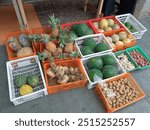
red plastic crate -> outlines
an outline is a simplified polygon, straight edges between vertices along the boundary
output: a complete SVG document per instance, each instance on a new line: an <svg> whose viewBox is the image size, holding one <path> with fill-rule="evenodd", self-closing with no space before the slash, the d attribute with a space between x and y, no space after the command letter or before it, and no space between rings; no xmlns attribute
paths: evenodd
<svg viewBox="0 0 150 130"><path fill-rule="evenodd" d="M98 32L96 28L94 27L93 23L96 22L97 22L103 19L113 19L115 22L116 23L120 26L120 29L110 30L112 31L102 32L106 35L108 35L116 32L121 29L125 29L123 25L121 24L120 23L115 17L116 16L108 16L104 17L92 19L90 19L89 22L90 25L94 31L95 34L96 32L96 34L101 32Z"/></svg>
<svg viewBox="0 0 150 130"><path fill-rule="evenodd" d="M90 29L92 29L94 35L94 31L95 32L93 28L89 22L89 20L81 20L83 21L73 22L62 24L60 26L64 31L65 27L67 30L70 30L72 26L72 25L76 24L80 24L83 23L87 25Z"/></svg>

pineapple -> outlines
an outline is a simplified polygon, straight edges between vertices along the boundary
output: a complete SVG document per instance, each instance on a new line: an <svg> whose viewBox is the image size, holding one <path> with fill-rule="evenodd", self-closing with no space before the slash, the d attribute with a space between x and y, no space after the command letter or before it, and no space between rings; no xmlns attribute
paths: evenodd
<svg viewBox="0 0 150 130"><path fill-rule="evenodd" d="M60 21L56 18L55 18L54 14L51 16L49 16L48 24L49 28L50 26L52 30L51 33L52 36L57 37L59 36L59 27Z"/></svg>
<svg viewBox="0 0 150 130"><path fill-rule="evenodd" d="M62 48L57 48L55 52L53 52L53 55L55 59L58 58L60 57L58 56L62 54Z"/></svg>
<svg viewBox="0 0 150 130"><path fill-rule="evenodd" d="M43 52L44 53L45 53L47 58L52 56L51 52L47 51L49 50L44 49Z"/></svg>
<svg viewBox="0 0 150 130"><path fill-rule="evenodd" d="M56 51L56 46L54 42L50 41L50 36L47 34L42 34L42 40L45 44L45 48L50 52L52 52L52 53Z"/></svg>
<svg viewBox="0 0 150 130"><path fill-rule="evenodd" d="M69 53L73 51L74 47L74 45L71 41L69 44L68 42L64 48L64 52L66 53Z"/></svg>

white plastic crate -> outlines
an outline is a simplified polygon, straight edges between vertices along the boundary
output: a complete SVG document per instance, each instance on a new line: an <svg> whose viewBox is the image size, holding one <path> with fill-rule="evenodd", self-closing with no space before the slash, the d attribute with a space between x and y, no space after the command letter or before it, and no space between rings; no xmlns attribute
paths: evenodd
<svg viewBox="0 0 150 130"><path fill-rule="evenodd" d="M118 15L116 16L116 20L117 18L119 22L135 37L135 39L141 39L143 35L147 30L133 15L129 13L128 14ZM130 32L130 30L128 30L128 28L121 22L127 22L132 23L130 24L134 26L133 27L137 29L137 32Z"/></svg>
<svg viewBox="0 0 150 130"><path fill-rule="evenodd" d="M28 57L16 60L10 61L9 61L6 63L7 69L8 83L9 87L9 91L10 101L14 103L14 105L18 105L31 100L34 99L47 95L47 90L43 74L40 63L37 56L31 56L29 57ZM32 74L30 73L38 75L39 79L39 82L37 86L33 88L33 93L22 96L19 95L19 89L15 87L14 82L14 78L16 75L25 74Z"/></svg>
<svg viewBox="0 0 150 130"><path fill-rule="evenodd" d="M118 60L115 56L114 53L110 52L103 54L97 54L97 55L82 59L82 61L83 67L85 71L89 81L88 86L87 84L88 89L91 89L95 87L95 85L99 82L93 82L90 80L87 72L89 71L87 64L87 63L90 58L97 57L101 57L107 55L112 55L114 58L116 62L116 65L118 73L119 74L125 73L125 71L121 65ZM112 78L108 78L106 79L102 80L105 81L110 79Z"/></svg>
<svg viewBox="0 0 150 130"><path fill-rule="evenodd" d="M105 34L94 34L92 35L88 35L78 38L75 39L75 44L77 49L81 56L81 58L85 58L93 56L97 54L101 54L105 53L110 52L114 49L113 48L107 39L104 35ZM87 55L85 55L83 56L80 50L80 49L82 46L82 42L86 39L88 38L92 38L96 41L96 45L97 44L103 41L104 43L108 45L109 49L105 51L95 53Z"/></svg>

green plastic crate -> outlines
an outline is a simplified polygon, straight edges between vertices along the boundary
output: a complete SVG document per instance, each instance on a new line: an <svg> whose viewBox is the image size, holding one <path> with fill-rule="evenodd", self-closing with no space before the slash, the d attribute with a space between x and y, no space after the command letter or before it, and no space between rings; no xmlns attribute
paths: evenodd
<svg viewBox="0 0 150 130"><path fill-rule="evenodd" d="M119 51L114 53L117 59L118 59L117 56L123 53L124 54L127 56L129 61L134 65L135 69L129 71L125 70L128 72L129 72L139 69L139 67L135 61L133 59L127 52L126 50L121 50L123 51Z"/></svg>
<svg viewBox="0 0 150 130"><path fill-rule="evenodd" d="M148 57L148 55L138 46L134 46L130 48L128 48L126 49L127 53L132 57L130 54L131 51L136 50L149 62L149 65L141 67L140 68L140 65L138 69L143 70L141 69L145 69L149 67L150 67L150 57ZM132 59L134 60L133 57Z"/></svg>

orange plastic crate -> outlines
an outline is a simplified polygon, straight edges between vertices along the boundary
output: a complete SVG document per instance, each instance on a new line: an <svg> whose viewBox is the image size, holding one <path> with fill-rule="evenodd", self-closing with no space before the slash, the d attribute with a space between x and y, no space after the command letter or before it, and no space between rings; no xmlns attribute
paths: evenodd
<svg viewBox="0 0 150 130"><path fill-rule="evenodd" d="M108 35L116 32L121 29L125 29L123 25L121 24L120 23L115 17L116 16L108 16L104 17L92 19L89 20L89 23L92 28L96 34L101 33L99 32L98 31L94 26L93 23L96 22L97 22L103 19L113 19L115 22L116 23L120 26L120 29L110 30L112 31L103 32L103 34Z"/></svg>
<svg viewBox="0 0 150 130"><path fill-rule="evenodd" d="M43 33L47 34L50 34L50 30L51 30L49 27L45 26L42 27L34 28L30 31L32 31L32 34L45 34ZM40 51L40 44L43 44L41 43L36 43L38 42L35 43L33 42L35 46L36 51Z"/></svg>
<svg viewBox="0 0 150 130"><path fill-rule="evenodd" d="M13 54L16 53L12 51L9 47L7 41L9 37L16 37L18 40L18 36L23 33L27 34L27 35L31 34L31 30L27 30L25 31L21 31L9 33L7 33L5 37L6 43L6 50L8 55L8 59L10 60L14 60L22 58L25 58L23 57L18 57ZM31 46L33 50L33 54L25 56L26 57L36 55L36 51L34 45L34 43L31 43Z"/></svg>
<svg viewBox="0 0 150 130"><path fill-rule="evenodd" d="M114 34L118 34L119 32L123 31L127 32L127 34L131 35L132 39L133 39L126 47L125 45L121 48L123 49L117 49L117 46L113 47L113 52L114 52L118 51L123 50L130 47L135 45L136 41L136 40L132 35L133 34L131 34L125 29L121 29L119 30L115 31L117 32L108 33L110 34L105 34L106 37L111 36Z"/></svg>
<svg viewBox="0 0 150 130"><path fill-rule="evenodd" d="M87 80L87 78L81 62L79 59L75 59L73 60L63 61L55 62L57 66L58 65L72 67L78 67L81 73L83 74L84 78L83 80L79 80L79 81L72 82L65 84L61 84L49 86L48 81L49 83L48 78L48 77L46 73L47 69L50 67L49 63L45 63L44 66L44 74L46 82L47 90L48 90L48 94L52 94L63 91L75 88L78 88L85 87Z"/></svg>
<svg viewBox="0 0 150 130"><path fill-rule="evenodd" d="M105 107L107 113L108 112L114 112L127 106L132 104L133 103L138 101L144 97L145 95L143 91L139 86L131 75L132 74L126 73L122 74L117 76L117 77L109 79L105 81L106 83L118 80L122 78L127 78L127 80L131 83L132 87L136 88L134 89L138 91L138 97L134 100L126 104L121 106L121 107L116 108L112 108L109 104L108 99L107 101L106 97L103 92L100 85L98 83L96 86L94 90L98 97L103 103Z"/></svg>

